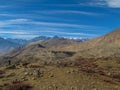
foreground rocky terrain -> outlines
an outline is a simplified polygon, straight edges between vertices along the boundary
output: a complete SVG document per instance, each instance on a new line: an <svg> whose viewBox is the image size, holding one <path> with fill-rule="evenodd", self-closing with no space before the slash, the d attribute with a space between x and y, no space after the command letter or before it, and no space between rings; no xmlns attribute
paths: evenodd
<svg viewBox="0 0 120 90"><path fill-rule="evenodd" d="M0 86L1 90L120 90L120 74L119 70L120 66L120 62L119 65L117 59L113 62L111 62L112 60L89 60L81 59L80 61L72 62L68 64L69 63L63 63L61 62L54 64L52 62L48 64L46 63L42 64L36 63L24 63L7 65L2 67L0 67ZM88 62L90 61L91 63Z"/></svg>

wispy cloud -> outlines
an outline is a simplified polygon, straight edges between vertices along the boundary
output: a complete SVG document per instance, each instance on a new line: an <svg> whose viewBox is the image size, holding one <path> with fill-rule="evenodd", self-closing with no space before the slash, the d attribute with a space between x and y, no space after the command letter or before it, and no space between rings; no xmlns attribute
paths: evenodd
<svg viewBox="0 0 120 90"><path fill-rule="evenodd" d="M9 6L4 5L0 5L0 8L8 8Z"/></svg>
<svg viewBox="0 0 120 90"><path fill-rule="evenodd" d="M8 20L8 22L25 22L29 20L27 19L15 19L11 20Z"/></svg>
<svg viewBox="0 0 120 90"><path fill-rule="evenodd" d="M2 37L7 38L12 38L25 39L27 40L28 38L28 40L39 36L40 35L35 35L27 34L23 35L19 34L11 34L7 35L3 34L0 34Z"/></svg>
<svg viewBox="0 0 120 90"><path fill-rule="evenodd" d="M18 25L24 24L33 25L38 25L40 28L40 26L44 26L49 27L47 26L52 27L67 27L78 28L89 29L87 28L91 29L95 29L99 27L96 26L86 25L75 24L71 23L63 23L49 22L45 22L35 21L28 19L11 19L13 20L8 20L0 21L0 27L6 27L11 25L15 25L13 24Z"/></svg>
<svg viewBox="0 0 120 90"><path fill-rule="evenodd" d="M29 23L39 25L48 26L61 27L67 27L80 28L85 28L83 29L88 28L86 29L91 28L99 28L97 26L85 25L74 24L68 23L60 23L46 22L35 22L33 21L28 23L31 24Z"/></svg>
<svg viewBox="0 0 120 90"><path fill-rule="evenodd" d="M79 36L98 36L96 34L92 34L84 33L76 33L78 32L74 33L66 32L54 31L40 31L40 33L50 33L57 34L66 35Z"/></svg>
<svg viewBox="0 0 120 90"><path fill-rule="evenodd" d="M84 5L87 6L88 5L89 6L102 7L117 8L120 8L120 0L90 0L92 1L88 1L87 3L80 3L80 5Z"/></svg>
<svg viewBox="0 0 120 90"><path fill-rule="evenodd" d="M46 11L33 11L38 13L41 14L39 13L50 14L75 14L88 15L95 16L102 15L104 15L100 13L90 12L77 10L50 10Z"/></svg>
<svg viewBox="0 0 120 90"><path fill-rule="evenodd" d="M0 34L9 34L22 35L29 34L29 33L22 30L14 30L10 31L0 30Z"/></svg>
<svg viewBox="0 0 120 90"><path fill-rule="evenodd" d="M21 18L19 19L13 19L0 21L0 35L8 35L12 37L15 36L13 37L17 36L16 37L18 36L19 37L23 36L23 38L29 37L29 39L31 35L31 38L35 36L40 36L41 34L45 35L49 35L50 34L52 36L56 35L65 36L72 36L76 37L76 36L80 37L79 36L90 37L94 37L98 36L95 34L91 34L88 32L87 34L87 30L93 30L101 28L97 26L85 25L83 25L71 23L62 23L50 22L34 21L29 19ZM76 30L76 29L79 30L77 29L81 30L82 28L82 30L86 30L86 34L85 32L84 34L85 31L84 32L80 31L82 32L75 32L77 31L71 32L69 32L68 29L69 28ZM23 29L19 28L15 26L14 29L16 28L16 30L11 30L10 27L13 27L13 25L18 25L16 26L23 27ZM8 29L4 30L4 26L5 28L7 27L9 28L8 30L6 30ZM35 27L34 28L30 28L31 24L33 26L31 27ZM26 29L26 25L28 26ZM67 30L64 29L67 28ZM22 23L22 26L21 25Z"/></svg>
<svg viewBox="0 0 120 90"><path fill-rule="evenodd" d="M106 0L92 0L90 1L81 3L78 5L89 6L102 7L107 5Z"/></svg>
<svg viewBox="0 0 120 90"><path fill-rule="evenodd" d="M108 6L114 8L120 8L120 0L105 0Z"/></svg>
<svg viewBox="0 0 120 90"><path fill-rule="evenodd" d="M29 19L9 19L11 20L6 20L0 21L0 27L7 27L11 25L18 24L24 24L29 21L27 20Z"/></svg>
<svg viewBox="0 0 120 90"><path fill-rule="evenodd" d="M6 17L12 16L10 14L0 13L0 16L8 16Z"/></svg>
<svg viewBox="0 0 120 90"><path fill-rule="evenodd" d="M78 38L85 37L94 37L98 36L95 34L81 33L77 32L79 33L75 32L77 33L74 32L74 33L67 32L55 31L50 30L52 31L45 30L47 31L33 31L27 32L25 31L16 30L12 31L0 31L0 35L4 35L2 36L8 37L6 35L12 36L10 37L13 38L18 38L27 39L31 39L38 36L42 35L47 36L52 36L56 35L66 37L70 37L68 38L73 37L80 37Z"/></svg>

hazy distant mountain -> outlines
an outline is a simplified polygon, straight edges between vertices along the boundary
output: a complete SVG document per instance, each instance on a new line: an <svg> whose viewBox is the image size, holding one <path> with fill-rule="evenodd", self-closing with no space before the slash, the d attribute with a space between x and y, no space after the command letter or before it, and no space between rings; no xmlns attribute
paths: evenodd
<svg viewBox="0 0 120 90"><path fill-rule="evenodd" d="M52 39L50 40L56 39L60 39L65 37L54 36L52 37L46 36L38 36L40 37L36 37L28 41L31 42L44 41L49 40ZM72 38L74 39L65 38L65 39L72 40L79 42L83 42L89 40L85 38L74 38L76 39Z"/></svg>
<svg viewBox="0 0 120 90"><path fill-rule="evenodd" d="M70 39L59 37L54 37L49 40L43 41L41 41L40 44L46 47L51 47L49 48L55 47L64 46L65 45L69 45L74 43L78 43L76 40Z"/></svg>
<svg viewBox="0 0 120 90"><path fill-rule="evenodd" d="M60 46L73 43L86 41L88 39L73 39L65 38L57 36L52 37L44 36L41 36L34 38L30 40L20 39L15 39L9 38L5 39L1 38L0 41L1 41L0 48L0 53L10 52L8 51L12 50L17 47L25 45L31 43L35 42L36 44L38 42L44 46L50 47L59 46Z"/></svg>
<svg viewBox="0 0 120 90"><path fill-rule="evenodd" d="M40 37L36 37L28 41L31 42L35 42L43 40L47 40L51 39L51 37L43 36L38 36Z"/></svg>
<svg viewBox="0 0 120 90"><path fill-rule="evenodd" d="M16 43L11 42L7 40L0 37L0 54L3 53L13 50L15 48L19 47L20 45Z"/></svg>
<svg viewBox="0 0 120 90"><path fill-rule="evenodd" d="M80 38L76 39L71 39L57 36L51 37L44 36L40 36L40 37L35 38L31 40L30 41L30 45L31 43L34 44L40 44L48 48L54 49L52 48L56 49L58 47L63 47L65 45L77 44L84 41L85 41L89 39L78 39Z"/></svg>
<svg viewBox="0 0 120 90"><path fill-rule="evenodd" d="M7 38L6 40L10 41L11 42L16 43L22 45L26 44L28 41L29 40L21 39L17 39Z"/></svg>
<svg viewBox="0 0 120 90"><path fill-rule="evenodd" d="M42 56L37 54L40 54L44 52L41 52L40 46L41 48L41 45L43 49L43 46L45 51L54 50L56 51L58 47L59 49L65 46L66 45L79 44L77 43L82 42L88 39L71 39L57 36L51 37L43 36L39 36L41 37L37 37L30 40L28 42L21 50L21 48L13 51L14 52L12 52L7 55L12 56L16 56L17 53L17 56L22 56L22 58L24 54L24 56L27 55L28 55L28 52L30 56L33 56L35 55ZM11 42L15 41L13 42L17 42L20 40L14 40ZM13 39L7 39L11 41ZM46 56L47 54L44 55L47 57L49 56ZM26 44L26 41L25 42Z"/></svg>

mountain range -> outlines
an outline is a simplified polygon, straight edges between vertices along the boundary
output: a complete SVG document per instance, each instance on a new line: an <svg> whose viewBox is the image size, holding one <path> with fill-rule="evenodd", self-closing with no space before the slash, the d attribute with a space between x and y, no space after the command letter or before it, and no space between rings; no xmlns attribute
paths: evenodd
<svg viewBox="0 0 120 90"><path fill-rule="evenodd" d="M38 36L40 37L35 37L35 38L28 40L22 39L18 39L6 38L8 39L0 38L1 45L0 43L0 54L8 52L12 50L20 47L30 43L38 42L42 42L43 46L44 45L48 42L51 42L51 45L53 45L52 41L56 40L57 38L60 42L62 41L58 39L63 39L67 41L84 42L82 41L89 40L87 39L78 39L80 38L76 39L72 39L55 36L54 37L42 36ZM56 44L58 43L54 43L54 45Z"/></svg>
<svg viewBox="0 0 120 90"><path fill-rule="evenodd" d="M55 58L60 59L61 57L65 58L69 56L74 58L78 57L85 58L95 58L112 57L119 57L120 55L120 29L117 29L110 33L103 36L80 43L75 41L76 40L71 40L63 38L54 38L46 40L40 41L42 40L40 40L36 42L32 42L28 44L21 48L19 48L8 53L4 55L5 57L18 58L22 60L34 60L30 58L32 58L44 60L48 60L48 58Z"/></svg>
<svg viewBox="0 0 120 90"><path fill-rule="evenodd" d="M118 30L115 30L103 36L83 42L84 43L79 43L73 40L71 40L63 38L57 38L59 37L51 39L50 39L41 41L38 39L40 41L30 43L26 46L27 48L24 47L24 50L28 49L28 45L29 47L33 47L31 48L34 49L33 46L35 46L35 47L36 48L37 48L36 46L38 45L40 45L48 49L48 48L54 51L63 51L76 52L76 56L83 57L91 58L94 57L98 58L103 57L119 57L120 55L120 29L116 29ZM35 50L32 51L31 49L30 52L26 52L26 54L28 53L32 53L34 51L36 52L36 54L38 50L39 53L39 49L37 49L36 50L36 51Z"/></svg>
<svg viewBox="0 0 120 90"><path fill-rule="evenodd" d="M61 55L60 54L62 54L61 56L67 57L69 53L73 53L75 54L70 57L74 57L91 58L115 57L120 57L120 29L117 29L103 36L92 39L81 43L76 41L76 40L61 38L63 37L42 37L38 37L31 40L32 41L28 43L24 46L20 48L18 48L9 53L5 54L5 57L20 58L24 59L23 58L27 60L26 58L31 58L31 56L35 58L41 58L43 59L53 57L57 57L57 58ZM14 45L13 41L11 45ZM0 39L3 41L4 41L4 39ZM59 53L59 55L57 54L54 53ZM6 43L4 44L8 44L8 45L10 44ZM2 50L2 47L1 48Z"/></svg>

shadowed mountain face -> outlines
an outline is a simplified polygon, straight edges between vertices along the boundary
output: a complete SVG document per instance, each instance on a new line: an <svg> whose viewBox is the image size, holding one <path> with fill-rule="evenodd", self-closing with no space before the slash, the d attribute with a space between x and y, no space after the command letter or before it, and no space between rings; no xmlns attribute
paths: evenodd
<svg viewBox="0 0 120 90"><path fill-rule="evenodd" d="M11 42L2 38L0 38L0 54L3 53L13 50L15 48L19 47L20 45L16 43Z"/></svg>

